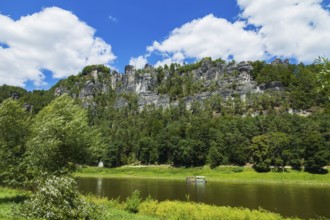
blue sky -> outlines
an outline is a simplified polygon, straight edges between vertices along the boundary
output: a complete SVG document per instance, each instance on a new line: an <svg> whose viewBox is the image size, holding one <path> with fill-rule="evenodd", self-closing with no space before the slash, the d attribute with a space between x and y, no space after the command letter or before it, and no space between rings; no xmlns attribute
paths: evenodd
<svg viewBox="0 0 330 220"><path fill-rule="evenodd" d="M157 66L173 62L181 63L209 56L213 58L234 59L239 61L248 60L267 60L277 57L294 59L300 62L311 63L318 56L327 56L330 49L330 22L329 9L330 1L306 0L302 3L297 0L288 0L284 2L273 0L239 0L235 1L221 0L138 0L32 0L26 1L18 0L0 0L0 58L5 61L0 64L0 84L8 84L22 86L30 90L38 88L47 89L60 79L72 74L77 74L85 65L95 63L103 63L123 72L124 66L130 63L139 69L147 62Z"/></svg>

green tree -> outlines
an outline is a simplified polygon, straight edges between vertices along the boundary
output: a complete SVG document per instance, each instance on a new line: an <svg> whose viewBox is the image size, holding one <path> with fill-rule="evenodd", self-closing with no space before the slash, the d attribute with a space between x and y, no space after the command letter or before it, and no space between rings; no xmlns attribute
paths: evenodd
<svg viewBox="0 0 330 220"><path fill-rule="evenodd" d="M319 85L317 88L317 91L320 92L324 92L329 101L330 99L330 63L328 59L323 57L319 57L315 62L322 65L322 69L321 70L317 76L317 81Z"/></svg>
<svg viewBox="0 0 330 220"><path fill-rule="evenodd" d="M304 165L305 171L313 173L321 173L328 172L322 168L327 164L330 154L329 149L326 148L325 141L321 134L315 131L314 131L307 135L307 136L304 141L305 148L304 157Z"/></svg>
<svg viewBox="0 0 330 220"><path fill-rule="evenodd" d="M223 157L219 151L219 147L218 147L216 142L212 141L211 144L208 155L208 163L210 164L210 168L212 169L220 165L223 159Z"/></svg>
<svg viewBox="0 0 330 220"><path fill-rule="evenodd" d="M114 141L114 142L109 143L105 150L102 160L103 161L105 166L108 167L117 167L122 165L126 163L127 159L126 155L123 153L124 149L124 145L122 142L118 141Z"/></svg>
<svg viewBox="0 0 330 220"><path fill-rule="evenodd" d="M143 138L139 140L139 148L140 152L139 153L139 157L140 161L144 164L152 164L156 163L158 159L158 155L156 143L152 138L148 137L143 137Z"/></svg>
<svg viewBox="0 0 330 220"><path fill-rule="evenodd" d="M64 95L54 100L46 107L38 113L32 126L32 134L30 139L27 144L28 145L27 152L28 154L27 159L29 166L29 170L32 174L36 174L40 172L45 172L54 173L71 171L75 166L76 162L80 164L85 162L88 150L88 149L92 144L92 139L89 134L91 129L88 125L87 111L75 104L73 99L66 95Z"/></svg>
<svg viewBox="0 0 330 220"><path fill-rule="evenodd" d="M25 153L26 149L26 145L25 145L29 131L28 122L28 118L26 113L17 101L11 99L7 99L2 103L0 105L0 171L0 184L17 185L24 182L25 176L25 169L23 163L23 157Z"/></svg>
<svg viewBox="0 0 330 220"><path fill-rule="evenodd" d="M254 164L253 166L256 171L261 172L266 172L270 171L270 166L273 165L278 169L283 169L286 164L287 158L286 160L285 150L289 144L289 140L288 136L284 133L278 132L271 132L266 134L260 135L252 138L251 153L253 160Z"/></svg>
<svg viewBox="0 0 330 220"><path fill-rule="evenodd" d="M10 97L14 94L18 95L18 98L24 97L28 92L24 89L19 87L11 86L5 84L1 86L0 87L0 103L2 103L2 102Z"/></svg>
<svg viewBox="0 0 330 220"><path fill-rule="evenodd" d="M236 129L234 131L234 128L232 132L226 132L225 137L226 152L229 160L232 164L240 165L241 166L246 164L247 160L247 156L246 152L249 145L249 143L247 139Z"/></svg>

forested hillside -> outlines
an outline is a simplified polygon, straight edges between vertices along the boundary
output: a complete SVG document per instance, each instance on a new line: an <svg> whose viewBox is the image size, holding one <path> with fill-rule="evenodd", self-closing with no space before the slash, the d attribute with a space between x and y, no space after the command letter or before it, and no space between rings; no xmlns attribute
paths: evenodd
<svg viewBox="0 0 330 220"><path fill-rule="evenodd" d="M201 166L208 164L212 167L231 164L241 165L252 164L257 171L266 172L272 167L280 172L287 165L315 173L324 173L322 167L330 163L330 121L329 88L325 83L327 78L323 73L330 64L326 61L309 65L299 64L290 64L286 61L276 60L270 64L260 61L236 63L206 58L198 62L186 65L173 64L169 66L154 68L148 65L144 69L138 70L128 65L124 75L100 65L88 66L79 74L60 81L48 91L35 91L29 92L21 88L4 85L0 87L1 118L22 116L7 111L11 104L4 100L8 98L25 108L25 116L11 126L20 126L21 119L27 134L18 142L20 153L15 155L24 157L26 145L39 145L43 148L42 140L47 140L48 135L38 138L43 126L51 126L52 118L46 115L62 111L68 115L74 111L80 114L78 120L85 117L83 111L88 115L89 129L84 124L82 132L65 124L76 118L73 114L52 124L66 135L54 137L56 149L67 150L50 156L64 157L63 163L70 162L95 165L102 160L107 167L112 167L130 164L171 164L175 166ZM76 107L51 102L66 93L75 100ZM76 146L83 146L84 151L80 151ZM1 143L7 143L2 135ZM3 127L2 133L6 129L5 124L1 123ZM66 98L57 102L65 102Z"/></svg>

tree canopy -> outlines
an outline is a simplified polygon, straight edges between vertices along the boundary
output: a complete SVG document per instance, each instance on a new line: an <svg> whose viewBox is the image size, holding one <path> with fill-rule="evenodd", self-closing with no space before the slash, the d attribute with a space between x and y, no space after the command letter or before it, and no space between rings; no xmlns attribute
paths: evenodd
<svg viewBox="0 0 330 220"><path fill-rule="evenodd" d="M29 168L32 173L44 172L55 173L61 171L67 171L73 169L75 164L84 163L86 160L88 150L91 146L91 130L88 124L88 119L86 110L74 103L73 99L67 95L63 95L52 101L48 106L41 110L35 118L32 126L31 137L27 144L27 149Z"/></svg>

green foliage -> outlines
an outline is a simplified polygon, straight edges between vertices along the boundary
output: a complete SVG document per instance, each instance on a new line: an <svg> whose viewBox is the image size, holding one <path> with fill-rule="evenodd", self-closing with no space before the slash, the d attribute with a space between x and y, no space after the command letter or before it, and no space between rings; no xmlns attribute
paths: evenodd
<svg viewBox="0 0 330 220"><path fill-rule="evenodd" d="M110 69L107 67L103 65L89 65L91 66L87 66L83 68L82 73L84 75L86 75L92 72L93 71L97 70L99 72L106 73L110 73Z"/></svg>
<svg viewBox="0 0 330 220"><path fill-rule="evenodd" d="M214 206L198 203L189 202L171 201L166 201L160 202L153 200L143 202L140 206L140 211L139 213L156 217L162 219L223 219L253 219L255 220L262 219L278 220L283 219L291 219L289 218L285 218L278 214L273 213L263 210L251 210L243 208L220 207Z"/></svg>
<svg viewBox="0 0 330 220"><path fill-rule="evenodd" d="M26 95L28 92L24 89L20 87L12 86L10 86L5 84L1 86L0 87L0 103L1 103L6 99L10 98L13 93L14 95L14 93L18 95L18 97L22 97Z"/></svg>
<svg viewBox="0 0 330 220"><path fill-rule="evenodd" d="M294 77L293 70L293 66L287 65L277 65L267 64L269 65L265 65L264 68L261 69L259 74L257 75L256 80L259 84L262 83L266 83L274 81L280 81L284 84L282 85L288 86L292 81Z"/></svg>
<svg viewBox="0 0 330 220"><path fill-rule="evenodd" d="M26 144L27 138L29 134L29 129L28 124L29 122L27 113L24 110L16 100L8 99L0 104L0 171L0 184L15 186L20 185L24 183L25 175L25 167L23 161L23 157L26 151Z"/></svg>
<svg viewBox="0 0 330 220"><path fill-rule="evenodd" d="M321 102L322 97L317 92L315 89L317 86L317 82L315 74L313 74L313 71L309 68L302 66L300 66L298 71L296 75L296 79L293 82L290 87L291 90L290 95L290 100L294 109L307 109L311 107L316 105L317 102Z"/></svg>
<svg viewBox="0 0 330 220"><path fill-rule="evenodd" d="M54 92L50 90L46 91L42 90L33 90L33 91L26 94L26 95L19 99L19 102L23 105L27 104L31 106L32 107L30 112L33 114L36 114L42 109L46 106L55 98L54 93Z"/></svg>
<svg viewBox="0 0 330 220"><path fill-rule="evenodd" d="M205 58L201 60L191 64L185 64L182 66L178 67L177 71L180 73L188 73L201 67L202 64L204 60L211 60L211 58Z"/></svg>
<svg viewBox="0 0 330 220"><path fill-rule="evenodd" d="M23 205L19 208L18 213L21 217L27 218L58 219L96 219L96 215L98 214L96 206L88 201L82 197L78 191L77 186L75 180L69 177L61 176L63 177L48 176L46 180L39 180L37 183L37 187L36 191L29 200L25 201Z"/></svg>
<svg viewBox="0 0 330 220"><path fill-rule="evenodd" d="M23 219L25 218L20 218L14 215L13 210L13 208L17 208L21 203L29 197L29 193L25 191L22 190L0 187L0 219L7 220L13 219L18 220Z"/></svg>
<svg viewBox="0 0 330 220"><path fill-rule="evenodd" d="M308 133L304 141L305 148L304 157L305 158L304 163L305 170L312 173L325 173L328 171L322 168L326 165L327 165L330 157L330 152L329 148L327 148L324 142L324 138L318 133L314 132Z"/></svg>
<svg viewBox="0 0 330 220"><path fill-rule="evenodd" d="M244 171L244 167L239 167L241 166L233 168L233 170L232 171L236 173L239 173Z"/></svg>
<svg viewBox="0 0 330 220"><path fill-rule="evenodd" d="M165 73L163 68L162 67L158 67L156 71L157 71L157 77L156 75L157 79L157 83L160 84L161 84L161 83L163 80L165 76Z"/></svg>
<svg viewBox="0 0 330 220"><path fill-rule="evenodd" d="M141 203L142 199L141 200L140 192L137 190L136 190L132 193L131 197L127 197L126 202L125 210L132 213L135 213L139 212L139 207Z"/></svg>
<svg viewBox="0 0 330 220"><path fill-rule="evenodd" d="M5 99L9 98L13 95L15 95L22 107L25 104L32 106L31 113L35 114L39 112L42 108L48 105L54 97L54 92L50 90L46 91L42 90L37 90L29 91L29 92L22 88L18 87L10 86L6 85L2 85L1 87L0 85L0 103L2 103Z"/></svg>
<svg viewBox="0 0 330 220"><path fill-rule="evenodd" d="M208 153L208 162L210 165L211 169L212 169L220 165L223 159L223 157L220 153L217 145L216 142L213 141L211 144L211 146Z"/></svg>
<svg viewBox="0 0 330 220"><path fill-rule="evenodd" d="M266 62L262 61L253 61L255 62L250 62L250 63L253 68L252 72L251 73L252 78L255 80L261 72L264 67L266 66Z"/></svg>
<svg viewBox="0 0 330 220"><path fill-rule="evenodd" d="M74 163L84 163L86 159L88 148L92 145L90 135L94 134L90 130L88 123L87 112L82 108L76 105L72 99L68 95L63 95L54 100L53 102L38 113L32 125L32 132L31 137L27 144L28 145L27 152L28 155L26 159L29 165L29 172L33 175L37 175L41 172L57 173L58 172L66 172L74 169Z"/></svg>
<svg viewBox="0 0 330 220"><path fill-rule="evenodd" d="M153 138L148 137L144 137L139 140L139 157L140 161L144 164L153 164L157 162L158 160L158 154L157 150L156 143Z"/></svg>
<svg viewBox="0 0 330 220"><path fill-rule="evenodd" d="M323 57L319 57L316 61L316 63L320 64L322 67L321 71L316 75L317 77L318 86L315 88L317 88L317 92L324 92L326 97L327 97L329 102L330 98L330 63L328 59Z"/></svg>
<svg viewBox="0 0 330 220"><path fill-rule="evenodd" d="M252 139L251 152L254 164L253 166L256 171L261 172L266 172L270 171L270 167L272 164L275 168L283 170L286 163L286 158L285 151L289 144L289 139L285 133L277 132L271 132L262 135L253 137Z"/></svg>
<svg viewBox="0 0 330 220"><path fill-rule="evenodd" d="M105 153L102 159L107 167L114 167L132 163L153 164L171 164L177 167L182 166L188 167L195 166L202 166L207 163L214 167L218 165L220 160L222 164L244 165L248 163L255 163L250 146L253 138L270 133L283 133L284 143L289 143L283 148L274 140L266 142L267 146L272 146L262 159L263 163L259 162L260 169L268 170L272 166L279 171L283 170L284 165L290 165L299 170L304 159L304 152L307 146L302 144L307 133L312 131L329 138L327 125L323 125L323 131L316 126L321 123L325 123L326 119L321 119L321 115L326 115L326 113L313 117L304 117L288 114L283 110L274 110L274 108L280 108L282 96L266 94L257 96L249 95L244 102L237 97L232 100L224 100L218 96L214 96L203 102L195 102L191 104L190 110L187 110L184 101L179 101L179 106L173 106L167 109L156 108L152 106L147 106L140 112L137 107L137 99L129 95L124 99L129 100L130 104L122 109L114 109L110 107L104 107L105 111L97 117L106 119L100 120L94 125L99 127L105 142L104 147ZM242 117L246 112L245 108L252 112L259 111L263 114L267 110L267 115L250 116ZM212 145L216 147L219 154L215 153ZM315 124L312 128L307 124Z"/></svg>

